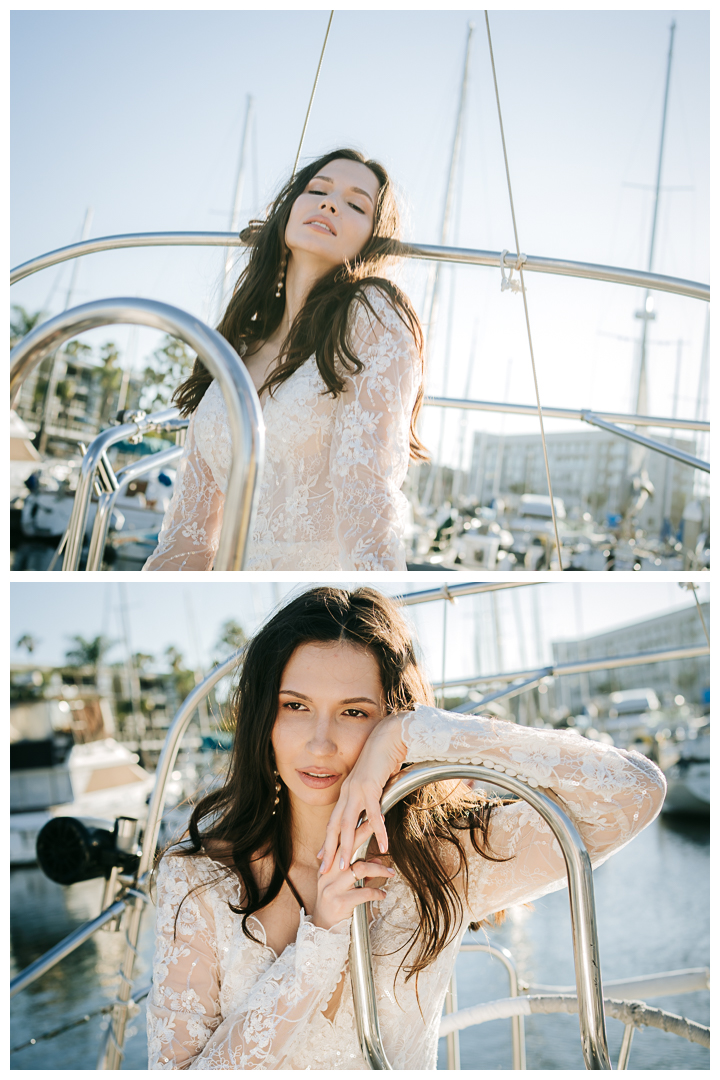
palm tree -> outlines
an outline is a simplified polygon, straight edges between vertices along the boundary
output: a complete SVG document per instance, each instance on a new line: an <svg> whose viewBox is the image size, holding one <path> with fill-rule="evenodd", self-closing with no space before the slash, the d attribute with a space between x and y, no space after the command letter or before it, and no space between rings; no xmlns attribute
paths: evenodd
<svg viewBox="0 0 720 1080"><path fill-rule="evenodd" d="M45 312L39 311L32 313L28 312L23 306L14 303L11 310L15 313L11 320L11 327L10 344L12 348L43 320L46 316Z"/></svg>
<svg viewBox="0 0 720 1080"><path fill-rule="evenodd" d="M75 643L75 647L66 651L65 658L69 665L80 667L91 667L95 673L103 658L114 642L100 635L88 641L80 635L74 635L69 639Z"/></svg>
<svg viewBox="0 0 720 1080"><path fill-rule="evenodd" d="M16 643L16 648L20 649L25 648L29 654L32 654L39 643L41 639L36 638L31 634L25 634L20 637Z"/></svg>

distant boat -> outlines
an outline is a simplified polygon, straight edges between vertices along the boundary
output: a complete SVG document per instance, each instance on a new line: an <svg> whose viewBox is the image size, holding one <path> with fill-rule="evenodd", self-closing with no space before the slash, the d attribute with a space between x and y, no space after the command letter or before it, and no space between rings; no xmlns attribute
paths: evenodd
<svg viewBox="0 0 720 1080"><path fill-rule="evenodd" d="M667 795L662 810L667 813L708 815L710 810L710 726L709 722L697 730L696 738L685 738L678 744L679 755L676 761L664 769L668 785Z"/></svg>

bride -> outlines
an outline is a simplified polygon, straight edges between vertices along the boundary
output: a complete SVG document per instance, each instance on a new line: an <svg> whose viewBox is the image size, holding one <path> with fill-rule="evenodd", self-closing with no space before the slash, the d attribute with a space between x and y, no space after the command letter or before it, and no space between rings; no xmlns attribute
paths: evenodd
<svg viewBox="0 0 720 1080"><path fill-rule="evenodd" d="M407 297L384 274L391 262L391 242L399 238L399 215L386 169L351 149L330 152L301 170L283 188L257 232L252 232L252 251L218 329L242 357L261 400L266 430L266 456L253 530L248 542L245 570L405 570L402 530L406 501L400 490L411 458L426 457L416 431L423 387L423 339L418 319ZM222 393L198 360L191 375L174 394L182 414L192 416L172 500L164 519L157 546L144 571L210 570L217 550L232 449Z"/></svg>
<svg viewBox="0 0 720 1080"><path fill-rule="evenodd" d="M648 758L568 732L537 730L485 717L464 717L432 707L432 691L415 658L410 633L395 603L373 590L314 587L277 612L248 645L232 707L236 738L225 783L201 799L191 815L188 840L161 858L157 879L157 918L152 990L147 1005L150 1069L365 1069L357 1034L348 968L350 919L357 904L371 903L370 933L380 1026L385 1048L393 1069L436 1069L439 1026L446 990L464 932L513 905L527 902L564 886L566 864L546 822L523 801L491 799L460 781L437 782L415 791L381 817L380 796L387 781L407 762L472 760L497 767L559 797L573 818L596 867L653 821L664 799L664 776ZM366 861L351 864L352 853L374 833ZM355 828L362 811L369 820Z"/></svg>

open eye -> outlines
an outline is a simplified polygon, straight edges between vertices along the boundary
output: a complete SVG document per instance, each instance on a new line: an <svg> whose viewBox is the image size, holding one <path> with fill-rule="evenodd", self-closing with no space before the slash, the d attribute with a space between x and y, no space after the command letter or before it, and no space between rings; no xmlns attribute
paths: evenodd
<svg viewBox="0 0 720 1080"><path fill-rule="evenodd" d="M345 714L350 716L354 718L367 718L368 714L364 711L356 708L350 708L345 710Z"/></svg>
<svg viewBox="0 0 720 1080"><path fill-rule="evenodd" d="M291 711L298 712L306 709L306 707L303 703L296 701L288 701L281 703L281 706L290 710Z"/></svg>

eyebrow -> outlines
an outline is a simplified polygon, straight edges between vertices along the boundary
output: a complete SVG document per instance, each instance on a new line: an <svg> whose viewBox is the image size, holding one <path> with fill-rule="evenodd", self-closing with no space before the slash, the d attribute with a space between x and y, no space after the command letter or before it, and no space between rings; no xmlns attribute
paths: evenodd
<svg viewBox="0 0 720 1080"><path fill-rule="evenodd" d="M358 187L351 187L349 190L366 196L371 203L375 202L373 199L365 190ZM322 180L330 183L334 183L332 178L323 175L319 175L313 178L315 180Z"/></svg>
<svg viewBox="0 0 720 1080"><path fill-rule="evenodd" d="M350 704L358 702L368 703L376 706L379 704L373 699L362 696L359 696L341 700L338 704ZM313 700L306 695L289 689L281 689L279 693L293 696L309 702Z"/></svg>

